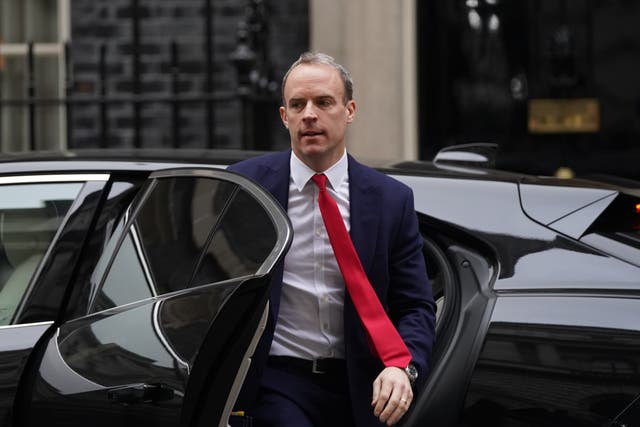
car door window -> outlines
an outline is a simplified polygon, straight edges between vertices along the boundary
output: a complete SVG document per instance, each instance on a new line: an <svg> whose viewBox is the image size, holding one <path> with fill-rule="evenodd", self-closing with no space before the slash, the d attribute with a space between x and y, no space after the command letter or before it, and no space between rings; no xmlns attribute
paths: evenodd
<svg viewBox="0 0 640 427"><path fill-rule="evenodd" d="M173 177L158 180L150 191L128 227L96 297L90 312L94 312L195 286L222 281L254 274L272 251L277 238L271 219L255 199L232 182L206 178ZM102 259L97 270L104 269L106 263Z"/></svg>
<svg viewBox="0 0 640 427"><path fill-rule="evenodd" d="M0 185L0 325L6 325L11 323L14 315L40 262L72 204L82 187L83 183L37 183L35 184L14 184Z"/></svg>
<svg viewBox="0 0 640 427"><path fill-rule="evenodd" d="M271 251L277 239L276 232L270 219L255 199L241 189L231 201L223 219L214 230L213 237L199 265L197 272L191 285L196 286L254 274Z"/></svg>

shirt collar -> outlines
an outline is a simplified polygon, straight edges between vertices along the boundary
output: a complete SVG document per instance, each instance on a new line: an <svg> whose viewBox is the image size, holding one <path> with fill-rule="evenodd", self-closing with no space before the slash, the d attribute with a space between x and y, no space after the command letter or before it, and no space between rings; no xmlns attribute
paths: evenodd
<svg viewBox="0 0 640 427"><path fill-rule="evenodd" d="M290 160L290 171L294 184L299 191L302 191L307 183L316 172L310 168L296 156L293 150ZM327 179L331 187L335 190L347 179L348 173L348 163L346 149L341 158L333 165L328 169L322 172L327 176Z"/></svg>

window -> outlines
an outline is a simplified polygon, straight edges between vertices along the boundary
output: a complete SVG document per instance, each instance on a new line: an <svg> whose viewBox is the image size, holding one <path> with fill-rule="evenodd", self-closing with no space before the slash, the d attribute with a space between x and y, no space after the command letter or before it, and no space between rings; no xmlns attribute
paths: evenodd
<svg viewBox="0 0 640 427"><path fill-rule="evenodd" d="M225 216L217 228L200 264L192 285L196 286L254 274L272 250L277 240L276 232L268 215L256 200L243 191L239 191L230 204Z"/></svg>
<svg viewBox="0 0 640 427"><path fill-rule="evenodd" d="M65 79L64 45L69 39L70 28L69 21L70 0L1 0L0 5L0 152L13 151L22 151L28 149L50 149L63 148L66 140L66 116L63 105L51 104L41 104L30 110L29 105L25 102L29 97L30 87L32 96L43 99L64 99ZM33 43L33 63L29 61L29 43Z"/></svg>
<svg viewBox="0 0 640 427"><path fill-rule="evenodd" d="M260 204L251 195L232 183L208 178L176 177L157 181L129 226L93 304L90 312L95 312L156 296L193 287L252 275L261 267L277 243L277 235L273 222ZM97 287L105 269L105 259L111 251L107 249L92 278L92 286Z"/></svg>
<svg viewBox="0 0 640 427"><path fill-rule="evenodd" d="M0 185L0 325L10 324L17 308L41 260L83 184L79 183L43 183L41 184L24 184Z"/></svg>
<svg viewBox="0 0 640 427"><path fill-rule="evenodd" d="M633 195L621 193L615 199L590 227L580 240L590 245L640 267L640 198Z"/></svg>

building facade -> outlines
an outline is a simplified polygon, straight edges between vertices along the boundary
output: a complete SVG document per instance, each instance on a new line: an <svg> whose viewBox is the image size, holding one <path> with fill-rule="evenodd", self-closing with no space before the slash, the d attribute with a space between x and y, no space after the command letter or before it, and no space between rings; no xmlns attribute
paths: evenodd
<svg viewBox="0 0 640 427"><path fill-rule="evenodd" d="M0 6L0 150L5 152L37 149L118 147L154 147L278 149L288 146L288 137L278 118L281 76L302 50L318 50L330 54L350 69L355 80L356 120L349 128L348 141L351 152L364 159L430 159L442 147L469 142L493 142L500 145L499 167L539 174L553 174L563 166L579 174L611 173L639 179L640 93L636 76L640 68L639 2L619 0L432 0L282 0L3 0Z"/></svg>
<svg viewBox="0 0 640 427"><path fill-rule="evenodd" d="M292 0L269 2L258 0L237 1L229 0L4 0L0 4L0 32L2 36L0 72L0 151L14 151L71 148L175 147L186 148L235 148L276 149L287 145L287 136L279 122L280 77L298 54L309 47L308 3Z"/></svg>

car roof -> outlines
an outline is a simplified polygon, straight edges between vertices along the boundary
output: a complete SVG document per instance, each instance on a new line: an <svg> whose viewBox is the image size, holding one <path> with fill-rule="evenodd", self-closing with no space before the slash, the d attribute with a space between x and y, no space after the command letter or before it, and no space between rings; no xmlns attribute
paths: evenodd
<svg viewBox="0 0 640 427"><path fill-rule="evenodd" d="M189 149L80 149L64 151L39 151L4 154L0 155L0 171L7 174L28 172L39 173L54 171L130 171L150 172L159 168L182 167L210 165L225 166L263 153L256 151L228 150L221 149L211 150Z"/></svg>
<svg viewBox="0 0 640 427"><path fill-rule="evenodd" d="M38 151L0 154L0 172L4 174L45 173L55 171L149 172L162 168L210 166L223 167L230 164L266 153L265 151L257 151L230 149L143 149L128 148L124 149L83 149L60 151ZM576 179L571 180L522 174L513 172L451 164L443 165L427 161L384 161L358 158L361 162L390 175L406 175L516 182L526 184L555 185L578 187L604 188L618 191L627 188L639 189L640 184L630 181L621 182L603 177L594 180Z"/></svg>

